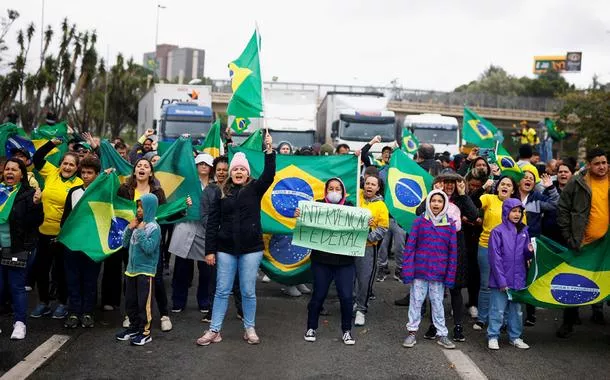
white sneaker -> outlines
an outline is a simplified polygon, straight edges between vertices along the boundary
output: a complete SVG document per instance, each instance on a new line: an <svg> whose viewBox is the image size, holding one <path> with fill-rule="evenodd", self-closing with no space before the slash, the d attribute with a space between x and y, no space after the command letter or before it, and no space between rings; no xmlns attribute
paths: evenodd
<svg viewBox="0 0 610 380"><path fill-rule="evenodd" d="M472 317L470 318L476 319L478 316L478 310L476 306L470 306L468 309L469 315Z"/></svg>
<svg viewBox="0 0 610 380"><path fill-rule="evenodd" d="M488 340L488 348L492 350L499 350L499 344L497 339L496 339L493 338Z"/></svg>
<svg viewBox="0 0 610 380"><path fill-rule="evenodd" d="M293 297L300 297L302 294L297 288L296 286L291 286L287 288L282 288L282 292L287 295Z"/></svg>
<svg viewBox="0 0 610 380"><path fill-rule="evenodd" d="M355 317L354 325L357 326L364 326L365 324L365 314L360 311L357 311Z"/></svg>
<svg viewBox="0 0 610 380"><path fill-rule="evenodd" d="M165 316L161 317L161 331L166 332L170 331L173 327L170 319L169 316Z"/></svg>
<svg viewBox="0 0 610 380"><path fill-rule="evenodd" d="M122 326L124 327L122 328L128 328L130 327L130 323L129 318L128 316L125 316Z"/></svg>
<svg viewBox="0 0 610 380"><path fill-rule="evenodd" d="M529 349L530 347L529 345L525 343L522 339L518 338L513 341L510 341L510 344L514 346L519 349Z"/></svg>
<svg viewBox="0 0 610 380"><path fill-rule="evenodd" d="M30 292L34 289L30 286L27 286L26 284L25 289L26 292Z"/></svg>
<svg viewBox="0 0 610 380"><path fill-rule="evenodd" d="M103 310L106 311L113 311L114 309L115 308L111 305L103 305Z"/></svg>
<svg viewBox="0 0 610 380"><path fill-rule="evenodd" d="M26 334L26 326L23 322L19 321L14 324L14 329L11 336L10 340L21 340L25 338Z"/></svg>
<svg viewBox="0 0 610 380"><path fill-rule="evenodd" d="M311 294L311 290L304 284L300 284L295 287L303 294Z"/></svg>

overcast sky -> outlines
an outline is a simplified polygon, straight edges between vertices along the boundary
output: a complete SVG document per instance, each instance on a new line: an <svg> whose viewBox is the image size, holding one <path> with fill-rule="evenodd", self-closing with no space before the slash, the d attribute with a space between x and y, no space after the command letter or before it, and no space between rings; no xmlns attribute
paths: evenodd
<svg viewBox="0 0 610 380"><path fill-rule="evenodd" d="M276 0L261 1L227 0L221 1L163 0L159 26L159 42L206 49L205 75L213 78L228 79L227 63L238 57L249 38L257 20L262 36L262 63L264 80L277 76L279 80L324 83L388 85L396 77L405 88L449 90L474 79L490 64L500 65L513 75L532 77L533 55L562 55L569 51L583 51L582 73L565 75L567 80L585 88L597 72L603 82L610 82L610 0L547 0L525 1L466 0L444 1L420 0L308 0L304 1ZM112 62L118 51L142 64L142 53L154 50L157 0L107 0L101 1L45 0L44 23L57 29L65 16L81 30L94 29L98 32L98 52L104 57L108 48ZM7 8L17 9L21 16L7 38L10 49L4 58L15 57L15 33L32 21L40 26L42 0L9 0L2 2L1 13ZM38 32L29 56L34 62L39 55L40 42Z"/></svg>

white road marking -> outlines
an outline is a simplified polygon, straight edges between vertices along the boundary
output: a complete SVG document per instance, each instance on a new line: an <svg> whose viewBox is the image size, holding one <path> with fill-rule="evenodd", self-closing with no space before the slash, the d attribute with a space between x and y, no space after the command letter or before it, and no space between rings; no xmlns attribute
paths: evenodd
<svg viewBox="0 0 610 380"><path fill-rule="evenodd" d="M12 368L1 377L0 380L24 379L28 377L64 345L70 338L70 336L64 335L54 335L39 346L24 359Z"/></svg>
<svg viewBox="0 0 610 380"><path fill-rule="evenodd" d="M464 354L461 350L448 350L444 349L443 352L447 359L451 362L461 379L468 380L487 380L487 377L481 370L471 359L468 355Z"/></svg>

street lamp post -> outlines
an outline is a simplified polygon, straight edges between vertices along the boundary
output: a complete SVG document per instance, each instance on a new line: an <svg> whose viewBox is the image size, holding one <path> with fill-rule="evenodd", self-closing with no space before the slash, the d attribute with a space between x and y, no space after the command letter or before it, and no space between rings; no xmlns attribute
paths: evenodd
<svg viewBox="0 0 610 380"><path fill-rule="evenodd" d="M167 7L159 4L157 4L156 26L155 39L155 70L159 69L159 77L160 75L160 65L158 61L157 49L158 43L159 20L160 9L164 9Z"/></svg>

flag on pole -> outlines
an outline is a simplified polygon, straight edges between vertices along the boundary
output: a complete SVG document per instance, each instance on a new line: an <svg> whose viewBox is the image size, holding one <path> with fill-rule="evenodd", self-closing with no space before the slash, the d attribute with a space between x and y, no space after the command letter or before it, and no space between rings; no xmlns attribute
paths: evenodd
<svg viewBox="0 0 610 380"><path fill-rule="evenodd" d="M39 126L32 131L30 136L36 150L53 138L58 138L63 140L63 143L56 147L45 157L46 161L57 167L58 167L64 154L68 151L68 140L69 140L67 123L65 121L50 125L47 124Z"/></svg>
<svg viewBox="0 0 610 380"><path fill-rule="evenodd" d="M241 55L235 60L229 63L229 67L233 94L229 102L227 109L227 114L242 118L253 117L263 117L263 111L262 82L259 57L260 47L260 37L256 29Z"/></svg>
<svg viewBox="0 0 610 380"><path fill-rule="evenodd" d="M209 154L215 158L221 155L222 144L221 135L221 126L220 119L217 119L211 127L209 131L201 148L202 151Z"/></svg>
<svg viewBox="0 0 610 380"><path fill-rule="evenodd" d="M433 177L427 171L422 168L402 150L396 150L392 155L390 161L384 198L389 212L395 219L408 233L416 216L416 208L426 199L429 190L432 186Z"/></svg>
<svg viewBox="0 0 610 380"><path fill-rule="evenodd" d="M247 118L239 117L235 117L232 122L231 125L231 129L237 133L238 134L240 134L247 130L251 123L251 121Z"/></svg>
<svg viewBox="0 0 610 380"><path fill-rule="evenodd" d="M248 149L258 151L262 151L263 149L263 133L262 129L257 129L256 131L252 132L252 133L240 146L240 148Z"/></svg>
<svg viewBox="0 0 610 380"><path fill-rule="evenodd" d="M416 153L419 147L419 141L416 136L412 134L410 130L407 128L403 128L402 143L402 150L406 152L407 153L412 154Z"/></svg>
<svg viewBox="0 0 610 380"><path fill-rule="evenodd" d="M463 128L462 132L463 138L466 142L482 148L496 148L497 135L500 133L496 127L490 122L480 116L473 111L466 107L464 107L463 124Z"/></svg>
<svg viewBox="0 0 610 380"><path fill-rule="evenodd" d="M583 246L578 252L566 248L543 236L537 239L537 245L536 253L528 272L527 289L511 291L513 301L520 302L547 308L559 308L580 306L598 303L610 298L610 236L609 232L604 237L590 244Z"/></svg>

